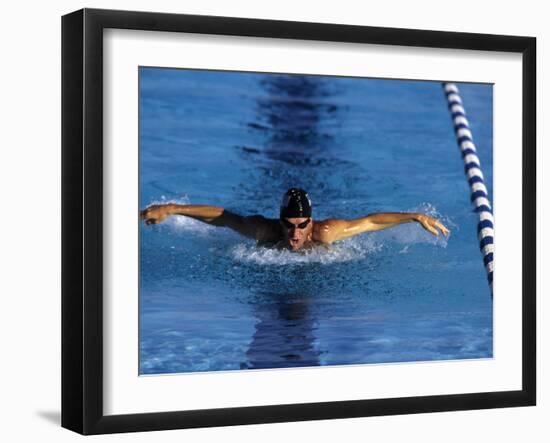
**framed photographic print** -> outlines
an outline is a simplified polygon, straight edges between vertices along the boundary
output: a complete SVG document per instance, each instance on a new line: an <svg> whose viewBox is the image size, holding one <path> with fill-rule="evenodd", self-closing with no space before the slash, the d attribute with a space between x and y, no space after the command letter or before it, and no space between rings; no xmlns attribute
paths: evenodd
<svg viewBox="0 0 550 443"><path fill-rule="evenodd" d="M235 18L84 9L62 17L62 159L63 163L62 426L84 434L93 434L535 405L536 394L535 249L535 73L535 38Z"/></svg>

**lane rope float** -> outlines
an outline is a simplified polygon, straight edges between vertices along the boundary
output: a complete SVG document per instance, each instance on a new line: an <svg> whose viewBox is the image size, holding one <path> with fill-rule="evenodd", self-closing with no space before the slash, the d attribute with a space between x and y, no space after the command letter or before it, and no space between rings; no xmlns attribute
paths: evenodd
<svg viewBox="0 0 550 443"><path fill-rule="evenodd" d="M491 290L491 298L493 294L494 246L494 222L493 213L476 148L459 91L458 87L453 83L441 83L448 102L448 106L453 122L456 138L464 163L464 170L471 192L470 199L479 218L477 230L480 250L482 254L488 280Z"/></svg>

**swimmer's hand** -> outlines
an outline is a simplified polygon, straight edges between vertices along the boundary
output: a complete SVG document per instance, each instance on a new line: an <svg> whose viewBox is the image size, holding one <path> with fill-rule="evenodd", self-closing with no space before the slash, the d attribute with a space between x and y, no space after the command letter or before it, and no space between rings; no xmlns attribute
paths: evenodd
<svg viewBox="0 0 550 443"><path fill-rule="evenodd" d="M440 232L444 235L448 236L450 232L440 221L434 218L424 214L417 214L416 219L422 226L426 230L436 236L439 236Z"/></svg>
<svg viewBox="0 0 550 443"><path fill-rule="evenodd" d="M144 220L146 225L157 224L159 223L172 214L171 210L169 205L151 205L145 209L140 212L140 219Z"/></svg>

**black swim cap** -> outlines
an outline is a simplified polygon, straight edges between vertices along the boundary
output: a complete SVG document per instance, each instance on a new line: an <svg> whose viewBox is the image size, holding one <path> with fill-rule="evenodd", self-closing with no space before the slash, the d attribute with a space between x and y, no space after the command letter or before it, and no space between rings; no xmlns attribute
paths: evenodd
<svg viewBox="0 0 550 443"><path fill-rule="evenodd" d="M297 188L291 188L284 194L280 210L280 218L296 218L311 217L312 210L311 205L311 201L304 190Z"/></svg>

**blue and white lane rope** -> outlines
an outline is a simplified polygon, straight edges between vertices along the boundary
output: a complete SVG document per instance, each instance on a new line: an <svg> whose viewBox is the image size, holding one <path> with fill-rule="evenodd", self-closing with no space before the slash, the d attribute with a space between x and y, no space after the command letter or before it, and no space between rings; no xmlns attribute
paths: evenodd
<svg viewBox="0 0 550 443"><path fill-rule="evenodd" d="M458 87L452 83L443 83L442 85L447 98L449 108L453 121L457 142L461 151L466 176L471 192L471 200L479 217L478 227L477 229L480 249L482 253L492 296L493 283L494 255L494 222L492 210L480 163L469 125L459 92Z"/></svg>

